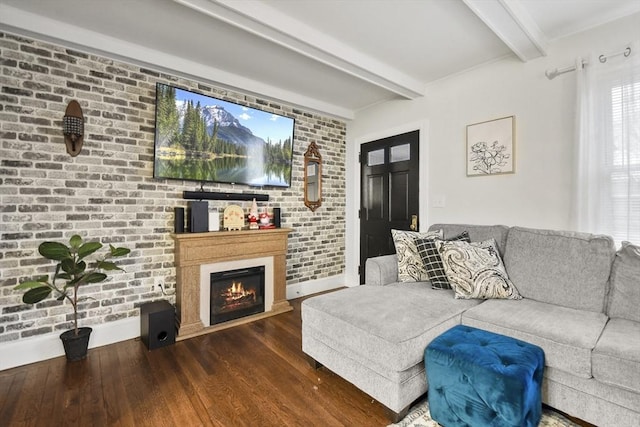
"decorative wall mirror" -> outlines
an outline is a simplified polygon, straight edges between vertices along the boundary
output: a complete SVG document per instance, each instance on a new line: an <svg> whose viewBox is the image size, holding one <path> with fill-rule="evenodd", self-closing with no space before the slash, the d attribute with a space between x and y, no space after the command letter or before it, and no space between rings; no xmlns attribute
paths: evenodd
<svg viewBox="0 0 640 427"><path fill-rule="evenodd" d="M313 211L314 211L321 206L322 198L322 158L315 142L311 142L307 150L304 155L304 202L307 207Z"/></svg>

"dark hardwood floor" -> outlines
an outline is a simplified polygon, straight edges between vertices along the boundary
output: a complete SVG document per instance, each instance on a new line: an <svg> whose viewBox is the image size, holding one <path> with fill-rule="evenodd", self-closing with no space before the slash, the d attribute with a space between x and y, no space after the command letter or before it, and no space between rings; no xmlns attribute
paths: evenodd
<svg viewBox="0 0 640 427"><path fill-rule="evenodd" d="M369 396L325 368L313 370L301 350L301 329L300 306L302 299L291 301L294 311L233 328L179 342L172 346L150 351L137 339L89 350L88 358L84 361L69 363L62 357L0 372L0 426L314 426L385 426L389 424L384 407Z"/></svg>
<svg viewBox="0 0 640 427"><path fill-rule="evenodd" d="M324 368L313 370L301 350L300 299L292 301L294 311L233 328L178 342L171 346L149 352L139 338L89 350L88 358L84 361L69 363L62 357L0 372L0 426L100 426L105 425L144 426L384 426L388 424L383 406L347 382Z"/></svg>

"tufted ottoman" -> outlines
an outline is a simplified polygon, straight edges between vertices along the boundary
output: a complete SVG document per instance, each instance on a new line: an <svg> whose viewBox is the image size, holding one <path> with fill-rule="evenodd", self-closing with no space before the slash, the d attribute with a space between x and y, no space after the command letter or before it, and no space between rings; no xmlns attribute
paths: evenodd
<svg viewBox="0 0 640 427"><path fill-rule="evenodd" d="M445 427L466 426L508 426L512 427L529 426L534 427L538 425L541 415L541 387L544 365L544 352L540 347L506 336L462 325L458 325L438 336L425 348L425 363L428 382L428 400L432 418Z"/></svg>

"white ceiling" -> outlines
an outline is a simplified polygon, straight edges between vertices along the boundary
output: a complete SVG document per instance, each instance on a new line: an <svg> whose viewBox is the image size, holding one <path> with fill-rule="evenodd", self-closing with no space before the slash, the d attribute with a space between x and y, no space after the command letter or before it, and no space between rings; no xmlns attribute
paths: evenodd
<svg viewBox="0 0 640 427"><path fill-rule="evenodd" d="M343 118L352 118L355 111L392 99L411 99L421 97L430 82L509 55L527 62L543 55L555 40L640 11L640 0L0 0L0 29L71 45L79 49L104 54L153 68L275 99Z"/></svg>

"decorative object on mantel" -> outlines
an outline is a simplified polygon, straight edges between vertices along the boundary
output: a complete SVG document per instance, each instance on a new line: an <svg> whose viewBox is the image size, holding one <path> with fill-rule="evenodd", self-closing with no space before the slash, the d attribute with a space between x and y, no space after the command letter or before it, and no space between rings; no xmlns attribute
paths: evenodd
<svg viewBox="0 0 640 427"><path fill-rule="evenodd" d="M252 205L250 210L248 214L249 228L250 229L257 229L259 228L258 223L258 217L259 215L256 201L257 200L253 199Z"/></svg>
<svg viewBox="0 0 640 427"><path fill-rule="evenodd" d="M515 133L515 116L511 116L468 125L466 131L466 160L467 176L481 176L514 173L515 168L514 155Z"/></svg>
<svg viewBox="0 0 640 427"><path fill-rule="evenodd" d="M276 228L272 221L273 217L273 215L269 215L269 214L266 207L264 207L262 212L259 215L259 228L261 229L265 229Z"/></svg>
<svg viewBox="0 0 640 427"><path fill-rule="evenodd" d="M64 332L60 335L68 361L74 361L84 359L87 354L89 338L92 331L90 327L78 328L78 303L91 299L91 297L78 297L79 288L84 285L99 283L107 279L107 271L124 270L108 259L125 256L131 252L129 248L109 246L109 252L96 260L90 267L84 259L104 247L100 242L84 242L80 235L73 235L70 240L68 246L62 243L54 242L44 242L39 245L38 251L46 259L58 261L55 272L49 281L46 275L17 285L14 289L19 290L26 290L22 299L25 304L35 304L47 298L54 290L59 301L68 300L73 308L73 329ZM65 281L63 286L55 284L58 279Z"/></svg>
<svg viewBox="0 0 640 427"><path fill-rule="evenodd" d="M223 217L223 227L227 230L241 230L244 228L245 222L244 220L245 216L243 209L237 205L230 205L224 210Z"/></svg>
<svg viewBox="0 0 640 427"><path fill-rule="evenodd" d="M316 143L312 141L309 145L307 150L304 155L304 204L313 211L320 207L322 202L322 193L321 189L322 185L322 158Z"/></svg>
<svg viewBox="0 0 640 427"><path fill-rule="evenodd" d="M220 222L219 213L217 209L211 209L210 207L209 212L209 219L208 223L209 227L209 231L219 231L220 227Z"/></svg>
<svg viewBox="0 0 640 427"><path fill-rule="evenodd" d="M77 101L73 100L67 105L63 119L63 131L67 153L73 157L77 156L80 152L83 144L84 130L84 119L82 110L80 105Z"/></svg>

